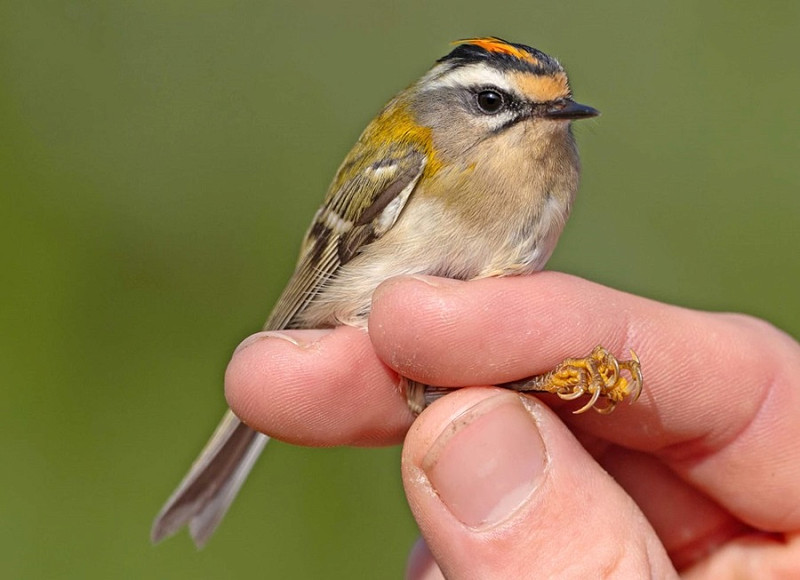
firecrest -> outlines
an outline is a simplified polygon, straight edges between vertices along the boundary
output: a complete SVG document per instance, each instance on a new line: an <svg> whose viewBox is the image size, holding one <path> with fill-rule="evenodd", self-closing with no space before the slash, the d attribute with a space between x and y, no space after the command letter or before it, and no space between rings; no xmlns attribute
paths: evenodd
<svg viewBox="0 0 800 580"><path fill-rule="evenodd" d="M463 40L416 82L392 99L367 127L339 169L306 234L295 271L265 325L265 330L326 327L342 324L366 327L373 290L391 276L421 274L467 279L526 274L542 269L553 251L573 203L579 180L579 158L570 127L571 121L597 116L597 109L574 102L566 73L557 60L528 46L490 37ZM187 524L197 546L204 545L219 523L269 438L250 429L228 411L204 450L155 520L151 537L157 542ZM593 407L607 413L623 398L636 399L642 384L638 360L618 361L600 346L584 359L568 359L549 374L502 385L519 390L549 391L569 400L587 394L590 400L579 411ZM417 413L445 390L404 381L410 407Z"/></svg>

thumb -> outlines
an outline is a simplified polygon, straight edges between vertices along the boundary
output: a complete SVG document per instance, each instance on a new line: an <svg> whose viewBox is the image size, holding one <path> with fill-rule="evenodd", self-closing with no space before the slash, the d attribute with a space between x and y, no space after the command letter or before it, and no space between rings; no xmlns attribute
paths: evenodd
<svg viewBox="0 0 800 580"><path fill-rule="evenodd" d="M414 554L431 554L446 578L525 578L678 577L656 534L634 502L579 444L558 418L539 401L500 389L472 388L454 392L430 407L414 423L405 440L403 455L403 479L408 501L429 550L416 549ZM423 577L429 577L430 567L414 561L413 554L408 576L416 578L415 570L429 570Z"/></svg>

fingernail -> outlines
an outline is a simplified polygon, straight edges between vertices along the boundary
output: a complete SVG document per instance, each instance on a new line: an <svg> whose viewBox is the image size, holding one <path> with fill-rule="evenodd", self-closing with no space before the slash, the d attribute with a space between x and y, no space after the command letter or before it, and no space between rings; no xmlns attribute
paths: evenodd
<svg viewBox="0 0 800 580"><path fill-rule="evenodd" d="M441 500L453 515L466 526L481 529L495 525L511 517L525 502L542 481L548 462L546 450L534 419L516 394L502 393L476 404L458 416L439 436L428 451L422 462L422 468Z"/></svg>
<svg viewBox="0 0 800 580"><path fill-rule="evenodd" d="M298 347L305 348L317 342L323 337L329 334L334 329L311 329L307 330L285 331L264 331L253 334L242 341L235 349L234 355L242 351L256 343L269 339L277 339L286 341Z"/></svg>

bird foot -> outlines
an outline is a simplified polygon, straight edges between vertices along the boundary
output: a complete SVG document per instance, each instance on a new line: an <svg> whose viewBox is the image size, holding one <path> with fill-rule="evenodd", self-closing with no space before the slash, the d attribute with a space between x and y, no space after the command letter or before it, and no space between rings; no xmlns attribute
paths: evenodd
<svg viewBox="0 0 800 580"><path fill-rule="evenodd" d="M597 346L588 357L575 359L569 358L560 363L553 371L525 379L504 384L499 386L522 392L536 391L552 393L565 400L573 400L587 394L590 399L573 413L579 414L592 409L602 414L611 413L620 402L627 398L631 404L637 400L642 390L643 380L639 359L633 351L629 352L632 359L620 361L602 346Z"/></svg>
<svg viewBox="0 0 800 580"><path fill-rule="evenodd" d="M592 409L602 414L611 413L619 403L627 398L631 404L637 400L642 390L643 378L639 360L634 351L630 351L631 359L621 361L601 346L597 346L586 358L569 358L557 365L555 369L547 373L518 381L505 383L497 386L521 392L545 392L554 394L565 400L574 400L585 395L589 395L589 401L573 413L579 414ZM429 386L404 378L405 391L409 407L414 414L418 414L433 401L445 395L454 389Z"/></svg>

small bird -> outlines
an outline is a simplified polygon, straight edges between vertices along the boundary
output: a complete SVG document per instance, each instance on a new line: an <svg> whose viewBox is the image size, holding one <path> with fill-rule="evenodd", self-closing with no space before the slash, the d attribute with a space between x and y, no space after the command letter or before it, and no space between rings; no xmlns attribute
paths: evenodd
<svg viewBox="0 0 800 580"><path fill-rule="evenodd" d="M572 121L597 116L598 110L574 102L566 73L557 60L534 48L493 37L463 39L415 83L394 97L368 126L341 165L303 241L296 269L265 325L264 330L330 327L340 325L366 327L373 291L385 279L400 275L433 275L464 280L526 274L541 270L553 251L568 216L579 183L579 159L570 126ZM269 438L247 427L229 410L197 460L156 518L151 537L156 543L187 524L196 546L204 545L223 517ZM636 400L643 384L638 359L621 361L599 346L583 359L567 359L548 374L500 385L522 391L547 391L569 400L589 394L589 401L578 412L591 408L609 413L621 399ZM409 406L416 413L448 390L404 380Z"/></svg>

